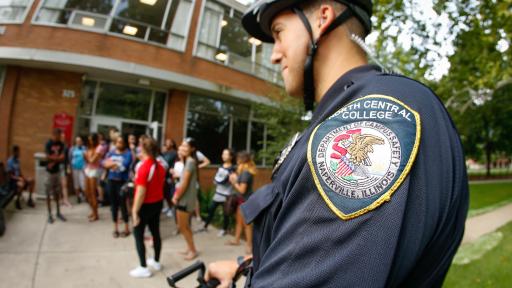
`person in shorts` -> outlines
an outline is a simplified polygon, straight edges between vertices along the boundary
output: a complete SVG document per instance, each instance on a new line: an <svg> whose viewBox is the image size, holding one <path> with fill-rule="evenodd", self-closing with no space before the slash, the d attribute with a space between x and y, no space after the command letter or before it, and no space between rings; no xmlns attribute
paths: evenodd
<svg viewBox="0 0 512 288"><path fill-rule="evenodd" d="M60 212L59 201L61 190L61 165L65 160L65 148L64 144L61 140L61 129L55 128L52 133L52 137L46 144L45 149L47 160L46 171L48 171L46 185L46 197L48 213L48 223L52 224L54 222L51 210L51 199L53 195L57 212L56 217L62 221L66 221L65 217Z"/></svg>
<svg viewBox="0 0 512 288"><path fill-rule="evenodd" d="M73 187L75 191L77 198L77 202L80 203L84 199L85 187L85 176L84 172L85 164L85 156L86 148L83 144L83 139L79 136L75 138L75 142L73 146L69 150L69 156L73 182Z"/></svg>
<svg viewBox="0 0 512 288"><path fill-rule="evenodd" d="M184 166L182 174L173 197L173 204L175 205L177 212L177 221L180 232L184 237L187 244L187 250L182 253L185 255L185 260L191 260L197 257L198 254L194 243L193 234L190 225L191 217L194 212L196 207L198 188L198 163L196 154L197 148L194 138L186 138L180 146L178 152L184 156Z"/></svg>
<svg viewBox="0 0 512 288"><path fill-rule="evenodd" d="M100 176L100 162L103 155L103 147L99 145L98 134L94 133L88 137L88 148L85 154L86 166L84 171L86 178L86 196L89 204L91 208L91 212L88 218L90 222L96 221L99 219L98 212L98 204L96 195L96 191L98 184L98 180Z"/></svg>

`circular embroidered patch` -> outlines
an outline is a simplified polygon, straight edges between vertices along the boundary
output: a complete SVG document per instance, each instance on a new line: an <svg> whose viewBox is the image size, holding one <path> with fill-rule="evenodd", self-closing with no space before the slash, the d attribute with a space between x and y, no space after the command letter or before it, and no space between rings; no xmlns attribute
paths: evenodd
<svg viewBox="0 0 512 288"><path fill-rule="evenodd" d="M420 119L418 113L392 97L377 95L371 95L359 99L345 106L315 128L310 138L308 148L308 159L315 183L320 193L331 209L340 217L346 220L356 217L376 208L384 202L389 200L392 194L404 180L414 160L419 143L420 133Z"/></svg>
<svg viewBox="0 0 512 288"><path fill-rule="evenodd" d="M370 121L359 121L342 126L331 131L321 140L316 152L316 161L320 174L321 180L336 193L342 196L353 199L369 198L382 192L387 189L396 177L401 159L401 149L400 142L393 131L381 124Z"/></svg>

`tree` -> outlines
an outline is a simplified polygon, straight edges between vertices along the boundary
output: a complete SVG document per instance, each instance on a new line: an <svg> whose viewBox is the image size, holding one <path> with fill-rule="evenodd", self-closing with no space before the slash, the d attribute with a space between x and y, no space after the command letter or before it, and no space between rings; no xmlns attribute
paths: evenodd
<svg viewBox="0 0 512 288"><path fill-rule="evenodd" d="M265 150L258 151L256 157L260 159L265 158L271 160L266 163L272 163L272 161L286 145L293 135L298 132L302 132L307 126L308 122L300 120L304 113L304 107L301 100L288 96L284 90L282 90L277 94L272 97L277 100L274 106L271 106L263 104L256 104L254 108L255 113L254 115L257 119L261 119L267 124L267 145Z"/></svg>
<svg viewBox="0 0 512 288"><path fill-rule="evenodd" d="M385 0L374 1L373 33L379 37L371 47L374 51L373 56L386 66L402 72L406 75L426 82L427 71L432 68L433 62L429 60L432 53L436 54L439 47L444 40L435 36L436 26L441 24L435 21L428 21L427 17L422 16L423 12L417 9L417 2L422 0L401 0L397 1ZM257 115L267 123L267 150L258 153L258 157L274 158L281 150L295 133L304 129L308 123L301 120L304 110L300 100L288 97L283 90L277 97L279 101L272 107L261 105L256 106ZM404 45L404 39L410 39L410 45Z"/></svg>
<svg viewBox="0 0 512 288"><path fill-rule="evenodd" d="M512 132L512 111L512 83L511 79L512 69L509 64L512 50L507 48L512 35L511 11L512 0L497 2L491 1L464 1L468 6L460 6L456 14L461 15L457 25L462 28L455 41L455 52L450 58L451 67L448 74L439 82L438 91L452 115L459 128L465 149L466 155L477 158L484 155L487 165L487 175L489 176L493 154L500 152L510 154L512 145L509 139Z"/></svg>

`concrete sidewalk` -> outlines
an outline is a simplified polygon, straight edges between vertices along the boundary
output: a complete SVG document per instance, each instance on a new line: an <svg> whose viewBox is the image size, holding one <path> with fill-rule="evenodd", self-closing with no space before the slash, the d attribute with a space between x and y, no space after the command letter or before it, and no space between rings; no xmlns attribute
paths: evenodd
<svg viewBox="0 0 512 288"><path fill-rule="evenodd" d="M511 203L490 212L466 219L466 228L462 243L466 243L471 242L486 234L494 231L512 221L512 203Z"/></svg>
<svg viewBox="0 0 512 288"><path fill-rule="evenodd" d="M174 219L162 216L161 232L163 239L161 261L164 271L154 273L153 277L146 279L133 279L127 273L138 264L133 236L115 239L112 236L112 225L109 207L100 208L100 221L92 223L87 222L88 208L87 204L75 205L71 208L62 207L62 212L68 221L62 222L58 220L53 224L47 224L46 204L39 200L35 209L25 207L20 211L14 210L12 203L6 210L7 228L5 235L0 240L0 287L33 288L49 287L53 288L86 287L98 288L105 287L168 287L165 277L195 262L185 261L179 251L185 250L185 243L182 235L172 236L175 229ZM233 259L244 254L244 246L233 247L224 245L224 242L232 236L218 238L216 229L212 228L207 232L194 234L194 238L200 254L198 258L206 263L221 259ZM180 282L181 287L196 287L195 274ZM153 249L146 244L147 256L152 255Z"/></svg>
<svg viewBox="0 0 512 288"><path fill-rule="evenodd" d="M185 249L185 243L181 235L173 236L175 229L174 219L162 216L161 230L163 243L161 261L164 267L163 272L158 272L148 279L133 279L127 273L138 264L133 237L113 239L112 234L112 226L109 207L100 208L101 221L89 223L86 217L89 211L86 204L75 205L71 208L62 207L62 213L68 218L67 222L56 221L53 225L47 224L46 217L45 203L39 200L35 209L25 207L20 211L15 210L12 202L6 211L7 225L6 233L0 240L0 287L33 288L84 287L98 288L107 287L168 287L165 277L193 263L182 259L184 257L177 252ZM206 263L222 259L234 259L245 252L243 246L236 247L223 245L229 236L220 238L216 236L218 231L212 227L209 232L197 233L193 235L200 253L199 259ZM463 243L471 242L483 235L494 231L512 220L512 203L489 213L470 218L466 221L466 228ZM196 287L195 274L180 282L181 287ZM152 255L152 248L147 245L147 255ZM244 280L240 279L239 287L243 287Z"/></svg>

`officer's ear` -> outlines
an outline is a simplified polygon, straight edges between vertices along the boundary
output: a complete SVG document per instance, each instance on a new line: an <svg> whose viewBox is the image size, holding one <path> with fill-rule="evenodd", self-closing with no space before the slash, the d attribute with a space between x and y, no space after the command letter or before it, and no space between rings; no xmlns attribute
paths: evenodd
<svg viewBox="0 0 512 288"><path fill-rule="evenodd" d="M325 4L321 4L317 14L317 23L316 27L318 28L318 34L316 38L320 37L328 28L335 19L336 17L336 12L333 6L331 5Z"/></svg>

